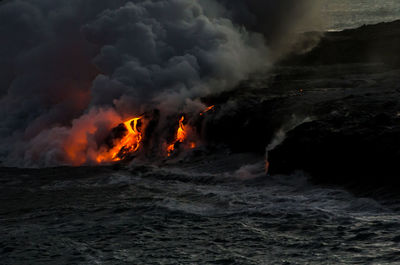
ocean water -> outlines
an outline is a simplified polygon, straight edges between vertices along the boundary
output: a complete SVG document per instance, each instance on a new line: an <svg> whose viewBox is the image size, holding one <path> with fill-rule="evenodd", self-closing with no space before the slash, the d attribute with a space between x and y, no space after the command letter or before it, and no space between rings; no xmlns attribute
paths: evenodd
<svg viewBox="0 0 400 265"><path fill-rule="evenodd" d="M321 0L323 3L323 11L327 29L332 30L338 30L357 27L367 24L373 24L385 21L391 21L400 19L400 0Z"/></svg>
<svg viewBox="0 0 400 265"><path fill-rule="evenodd" d="M305 175L298 173L288 176L267 176L264 172L263 162L260 158L242 154L217 156L190 162L179 162L161 166L136 164L129 168L100 167L96 168L63 168L28 170L20 169L1 169L0 186L0 264L317 264L400 264L400 218L399 203L392 201L388 202L355 196L341 189L322 187L309 183ZM246 165L237 168L244 160Z"/></svg>

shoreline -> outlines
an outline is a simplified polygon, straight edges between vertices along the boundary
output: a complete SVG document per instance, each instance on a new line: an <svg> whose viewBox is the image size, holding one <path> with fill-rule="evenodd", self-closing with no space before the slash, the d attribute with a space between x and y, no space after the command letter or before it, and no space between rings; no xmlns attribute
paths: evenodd
<svg viewBox="0 0 400 265"><path fill-rule="evenodd" d="M361 27L360 28L325 34L318 45L308 53L300 54L291 54L275 67L270 76L258 81L264 85L254 87L250 84L244 84L236 90L211 97L208 102L222 105L218 118L214 117L209 120L207 135L209 141L218 144L224 143L237 152L253 152L262 153L278 131L292 123L294 119L303 120L308 117L312 120L286 131L286 139L269 153L270 170L271 174L290 174L298 170L304 171L317 183L340 185L363 191L385 187L395 190L400 190L400 171L396 161L400 161L400 20ZM235 114L231 114L226 106L234 101L236 105ZM234 131L232 123L236 126Z"/></svg>

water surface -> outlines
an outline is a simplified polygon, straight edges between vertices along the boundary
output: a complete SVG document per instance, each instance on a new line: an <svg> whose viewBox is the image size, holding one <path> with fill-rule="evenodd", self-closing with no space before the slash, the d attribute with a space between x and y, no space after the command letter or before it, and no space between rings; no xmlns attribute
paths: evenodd
<svg viewBox="0 0 400 265"><path fill-rule="evenodd" d="M348 28L352 28L361 26L365 24L375 24L381 22L386 22L400 19L400 1L396 0L323 0L323 12L326 18L327 28L331 30L338 30Z"/></svg>
<svg viewBox="0 0 400 265"><path fill-rule="evenodd" d="M114 170L110 168L68 168L29 170L2 170L0 190L0 264L317 264L400 264L400 210L395 201L377 201L370 198L357 197L339 188L320 187L310 183L301 172L290 176L266 176L263 171L263 161L238 155L164 167L150 166L135 166L130 170ZM247 160L251 164L236 170L231 166Z"/></svg>

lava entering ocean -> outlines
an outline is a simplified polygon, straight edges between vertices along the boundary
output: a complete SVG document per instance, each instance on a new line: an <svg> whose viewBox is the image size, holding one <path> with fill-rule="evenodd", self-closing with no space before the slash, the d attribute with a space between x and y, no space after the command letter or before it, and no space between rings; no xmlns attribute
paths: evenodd
<svg viewBox="0 0 400 265"><path fill-rule="evenodd" d="M142 133L139 129L143 117L136 117L131 119L124 122L123 126L126 131L121 139L114 141L113 146L111 149L104 151L99 153L96 159L97 163L104 163L116 161L119 161L134 153L139 149L142 138Z"/></svg>
<svg viewBox="0 0 400 265"><path fill-rule="evenodd" d="M157 120L147 113L137 117L131 118L111 129L107 138L105 138L94 158L94 163L101 164L116 162L123 160L129 159L136 155L141 150L149 151L145 143L145 137L147 142L151 139L157 147L157 153L169 157L184 149L193 149L199 146L200 140L199 136L196 132L194 123L196 115L190 119L185 115L181 115L179 119L178 124L172 136L172 140L167 140L169 136L164 133L153 133L150 125L153 121L153 127L159 126ZM203 115L216 107L213 105L200 112L198 117ZM160 140L163 144L161 149L158 148ZM165 131L165 128L157 128L161 131ZM84 164L85 162L78 164ZM176 119L175 122L176 127Z"/></svg>
<svg viewBox="0 0 400 265"><path fill-rule="evenodd" d="M188 127L185 125L184 124L185 117L183 116L182 116L179 121L179 124L174 141L170 144L167 147L167 155L170 156L175 151L176 147L177 144L182 143L186 140L187 136L187 131ZM196 143L191 141L189 147L192 148L192 149L196 147Z"/></svg>

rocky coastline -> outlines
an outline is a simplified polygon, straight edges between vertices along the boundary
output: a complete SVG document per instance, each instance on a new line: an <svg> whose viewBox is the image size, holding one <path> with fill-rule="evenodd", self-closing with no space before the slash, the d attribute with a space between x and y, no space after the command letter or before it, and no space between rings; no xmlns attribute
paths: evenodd
<svg viewBox="0 0 400 265"><path fill-rule="evenodd" d="M292 54L283 59L272 71L267 78L260 78L246 82L233 91L207 98L205 101L219 106L218 110L206 120L205 137L209 143L228 145L234 152L257 152L262 154L267 146L280 134L284 134L278 145L267 153L270 164L270 174L285 174L300 170L306 172L316 182L328 184L338 184L356 187L387 187L400 189L400 168L397 163L400 159L400 20L388 23L382 23L339 32L327 32L315 48L304 54Z"/></svg>

